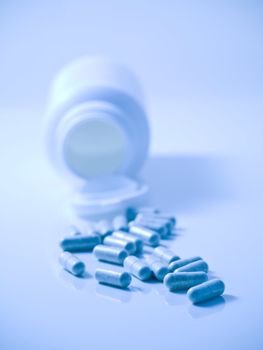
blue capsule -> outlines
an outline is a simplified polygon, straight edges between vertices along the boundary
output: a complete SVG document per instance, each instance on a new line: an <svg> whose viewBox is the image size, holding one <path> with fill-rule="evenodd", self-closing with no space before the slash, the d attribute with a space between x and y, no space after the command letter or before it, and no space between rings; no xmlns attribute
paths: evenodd
<svg viewBox="0 0 263 350"><path fill-rule="evenodd" d="M149 266L151 269L154 275L159 281L163 281L163 280L165 276L169 272L168 268L163 262L153 255L150 255L146 256L146 261Z"/></svg>
<svg viewBox="0 0 263 350"><path fill-rule="evenodd" d="M95 276L96 280L100 283L115 286L122 288L127 288L130 284L132 279L130 274L126 272L118 272L106 269L96 269Z"/></svg>
<svg viewBox="0 0 263 350"><path fill-rule="evenodd" d="M213 280L208 281L201 284L197 286L193 287L188 290L187 295L193 304L198 304L198 303L212 299L222 295L224 293L225 287L224 282L221 280L217 279L213 279Z"/></svg>
<svg viewBox="0 0 263 350"><path fill-rule="evenodd" d="M201 260L196 260L198 261L193 262L181 267L174 271L177 272L189 272L202 271L206 273L207 273L209 268L207 263L205 261Z"/></svg>
<svg viewBox="0 0 263 350"><path fill-rule="evenodd" d="M85 270L85 265L82 261L72 254L68 252L62 252L59 258L60 263L66 271L67 271L71 273L76 276L80 276L84 274Z"/></svg>
<svg viewBox="0 0 263 350"><path fill-rule="evenodd" d="M113 237L117 238L130 242L134 243L136 247L136 253L141 253L143 248L143 241L135 236L129 233L121 231L114 231L112 235Z"/></svg>
<svg viewBox="0 0 263 350"><path fill-rule="evenodd" d="M189 289L191 287L207 281L208 278L206 273L202 272L180 272L176 273L168 273L164 278L164 283L167 288L172 291Z"/></svg>
<svg viewBox="0 0 263 350"><path fill-rule="evenodd" d="M152 273L151 269L141 260L138 258L134 256L128 256L124 261L124 268L133 275L139 279L144 281L145 280L149 279L151 277Z"/></svg>
<svg viewBox="0 0 263 350"><path fill-rule="evenodd" d="M141 239L144 243L149 245L152 246L156 246L158 245L160 241L160 237L158 233L152 230L142 226L136 223L132 222L130 224L129 222L129 227L130 233L131 233Z"/></svg>
<svg viewBox="0 0 263 350"><path fill-rule="evenodd" d="M116 247L103 245L98 245L94 248L93 252L97 259L103 261L116 264L121 265L123 264L124 260L128 255L127 251Z"/></svg>
<svg viewBox="0 0 263 350"><path fill-rule="evenodd" d="M130 254L134 254L136 250L136 247L134 242L129 241L114 237L110 235L110 236L105 237L103 244L110 246L115 246L125 250Z"/></svg>
<svg viewBox="0 0 263 350"><path fill-rule="evenodd" d="M61 240L60 245L60 246L64 251L77 252L88 251L93 249L94 247L100 243L100 237L96 235L90 235L92 234L88 235L78 235L67 237Z"/></svg>
<svg viewBox="0 0 263 350"><path fill-rule="evenodd" d="M174 272L175 270L191 263L200 260L202 260L202 258L198 256L194 256L189 258L181 259L174 261L169 264L169 270L170 272Z"/></svg>
<svg viewBox="0 0 263 350"><path fill-rule="evenodd" d="M153 254L157 256L158 258L168 264L181 258L172 251L171 250L164 247L158 246L160 247L155 248L153 252Z"/></svg>
<svg viewBox="0 0 263 350"><path fill-rule="evenodd" d="M168 224L167 226L167 222L156 220L149 218L145 218L143 217L141 218L137 216L134 222L142 226L155 231L159 233L162 238L163 238L167 237L170 233L170 228Z"/></svg>

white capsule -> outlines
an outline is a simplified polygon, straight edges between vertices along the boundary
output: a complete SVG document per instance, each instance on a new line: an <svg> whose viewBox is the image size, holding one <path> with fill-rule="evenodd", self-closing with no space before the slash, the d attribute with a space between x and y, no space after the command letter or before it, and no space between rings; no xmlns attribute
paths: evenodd
<svg viewBox="0 0 263 350"><path fill-rule="evenodd" d="M202 272L180 272L176 273L168 273L164 278L164 283L167 288L172 291L179 290L183 290L191 288L191 287L207 281L208 278L206 273Z"/></svg>
<svg viewBox="0 0 263 350"><path fill-rule="evenodd" d="M59 258L60 263L66 271L70 272L71 273L76 276L80 276L84 274L85 270L85 264L75 256L68 252L62 252Z"/></svg>
<svg viewBox="0 0 263 350"><path fill-rule="evenodd" d="M195 304L215 298L222 295L224 293L225 287L224 282L218 279L214 279L203 283L188 290L187 294L188 298L192 301L193 304Z"/></svg>
<svg viewBox="0 0 263 350"><path fill-rule="evenodd" d="M156 246L159 244L160 238L159 234L156 232L150 229L144 227L136 223L132 222L130 223L129 224L129 229L132 234L143 240L144 243L152 246Z"/></svg>
<svg viewBox="0 0 263 350"><path fill-rule="evenodd" d="M144 281L145 280L149 279L151 277L152 273L151 269L141 260L138 258L134 256L128 256L124 261L124 268L133 275L139 279Z"/></svg>
<svg viewBox="0 0 263 350"><path fill-rule="evenodd" d="M128 223L126 217L122 215L117 215L119 216L114 217L112 225L115 232L116 231L120 230L124 231L128 231Z"/></svg>
<svg viewBox="0 0 263 350"><path fill-rule="evenodd" d="M122 265L124 260L128 255L127 251L119 248L110 246L102 245L97 245L94 249L94 253L97 259L103 261L120 265Z"/></svg>
<svg viewBox="0 0 263 350"><path fill-rule="evenodd" d="M112 236L129 242L133 242L135 244L136 248L136 253L141 253L143 248L143 241L135 236L129 233L120 231L117 231L113 232Z"/></svg>
<svg viewBox="0 0 263 350"><path fill-rule="evenodd" d="M174 261L169 264L169 271L172 272L173 272L179 268L189 264L196 261L201 260L202 260L202 258L198 256L194 256L189 258L181 259Z"/></svg>
<svg viewBox="0 0 263 350"><path fill-rule="evenodd" d="M134 254L136 250L136 247L134 243L129 241L118 238L112 236L108 236L104 238L103 244L110 246L115 246L125 250L130 254Z"/></svg>
<svg viewBox="0 0 263 350"><path fill-rule="evenodd" d="M127 288L130 284L132 279L130 274L126 272L118 272L106 269L96 269L95 276L96 280L100 283L115 286L122 288Z"/></svg>
<svg viewBox="0 0 263 350"><path fill-rule="evenodd" d="M163 281L164 278L166 274L168 274L169 271L167 266L161 261L156 257L153 255L147 255L146 258L147 263L151 269L154 275L158 280Z"/></svg>
<svg viewBox="0 0 263 350"><path fill-rule="evenodd" d="M169 249L160 246L154 249L153 254L154 254L161 260L169 264L173 261L180 259L178 255L177 255L172 251Z"/></svg>
<svg viewBox="0 0 263 350"><path fill-rule="evenodd" d="M196 261L181 267L174 271L177 272L189 272L202 271L206 273L207 273L209 268L207 263L205 261L201 260L198 260Z"/></svg>
<svg viewBox="0 0 263 350"><path fill-rule="evenodd" d="M96 235L76 235L78 236L74 236L66 237L61 240L60 245L62 249L66 251L75 252L88 251L93 249L96 245L100 243L100 237Z"/></svg>

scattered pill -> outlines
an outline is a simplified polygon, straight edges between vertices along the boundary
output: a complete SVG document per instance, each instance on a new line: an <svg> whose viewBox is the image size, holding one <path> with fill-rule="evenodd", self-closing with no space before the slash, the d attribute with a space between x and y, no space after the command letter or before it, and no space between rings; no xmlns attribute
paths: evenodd
<svg viewBox="0 0 263 350"><path fill-rule="evenodd" d="M213 279L213 280L208 281L201 284L197 286L193 287L188 290L187 295L193 304L195 304L211 299L215 298L222 295L224 293L225 287L224 282L221 280L217 279Z"/></svg>
<svg viewBox="0 0 263 350"><path fill-rule="evenodd" d="M133 275L139 279L144 281L145 280L149 279L151 277L152 273L151 269L141 260L138 258L134 256L128 256L124 261L124 268Z"/></svg>
<svg viewBox="0 0 263 350"><path fill-rule="evenodd" d="M176 273L168 273L164 278L164 283L167 288L172 291L189 289L191 287L207 281L208 278L206 273L204 272L180 272Z"/></svg>
<svg viewBox="0 0 263 350"><path fill-rule="evenodd" d="M106 236L103 242L103 244L110 246L115 246L126 250L129 254L133 254L136 252L136 248L135 243L125 240L111 236Z"/></svg>
<svg viewBox="0 0 263 350"><path fill-rule="evenodd" d="M100 237L96 235L76 235L74 236L66 237L60 241L60 247L65 251L75 252L88 251L93 249L96 245L100 244Z"/></svg>
<svg viewBox="0 0 263 350"><path fill-rule="evenodd" d="M150 229L144 227L136 223L132 222L129 225L130 229L129 227L130 233L131 233L136 236L143 240L144 243L152 246L156 246L159 244L160 238L159 234L156 232Z"/></svg>
<svg viewBox="0 0 263 350"><path fill-rule="evenodd" d="M120 230L124 231L128 231L128 223L126 217L122 215L117 215L119 216L116 216L113 220L112 224L114 231Z"/></svg>
<svg viewBox="0 0 263 350"><path fill-rule="evenodd" d="M168 267L160 260L156 257L152 255L148 255L147 257L146 255L146 261L149 266L151 269L154 275L159 281L163 281L165 275L169 273Z"/></svg>
<svg viewBox="0 0 263 350"><path fill-rule="evenodd" d="M72 254L68 252L62 252L59 258L60 263L66 271L70 272L71 273L76 276L80 276L84 274L85 270L85 264L75 256Z"/></svg>
<svg viewBox="0 0 263 350"><path fill-rule="evenodd" d="M126 218L128 222L133 221L135 218L137 214L137 209L135 208L130 207L126 209Z"/></svg>
<svg viewBox="0 0 263 350"><path fill-rule="evenodd" d="M156 224L160 223L158 224L165 226L169 232L174 229L174 220L173 220L169 217L163 217L158 214L138 213L136 216L135 221L138 222L145 222L149 221L150 222L155 222Z"/></svg>
<svg viewBox="0 0 263 350"><path fill-rule="evenodd" d="M170 231L170 229L166 222L161 222L157 220L145 218L137 218L137 216L134 222L137 223L142 226L150 229L155 231L159 233L161 237L165 237L169 235Z"/></svg>
<svg viewBox="0 0 263 350"><path fill-rule="evenodd" d="M205 261L201 260L196 260L198 261L193 262L181 267L174 271L179 272L189 272L202 271L206 273L207 273L209 268L207 263Z"/></svg>
<svg viewBox="0 0 263 350"><path fill-rule="evenodd" d="M169 264L169 270L170 272L174 272L177 269L184 266L196 261L201 260L202 260L202 258L198 256L194 256L189 258L181 259L174 261Z"/></svg>
<svg viewBox="0 0 263 350"><path fill-rule="evenodd" d="M113 232L112 236L126 241L133 242L135 244L136 248L136 253L141 253L143 248L143 241L135 236L129 233L121 231L117 231Z"/></svg>
<svg viewBox="0 0 263 350"><path fill-rule="evenodd" d="M181 258L174 253L174 252L169 249L160 246L160 247L155 248L153 252L159 259L167 263L168 264Z"/></svg>
<svg viewBox="0 0 263 350"><path fill-rule="evenodd" d="M95 276L96 280L100 283L115 286L122 288L127 288L130 284L132 279L130 274L127 272L119 272L113 271L106 269L96 269Z"/></svg>
<svg viewBox="0 0 263 350"><path fill-rule="evenodd" d="M127 251L116 247L103 245L97 245L94 249L94 253L97 259L103 261L120 265L122 265L124 260L128 255Z"/></svg>

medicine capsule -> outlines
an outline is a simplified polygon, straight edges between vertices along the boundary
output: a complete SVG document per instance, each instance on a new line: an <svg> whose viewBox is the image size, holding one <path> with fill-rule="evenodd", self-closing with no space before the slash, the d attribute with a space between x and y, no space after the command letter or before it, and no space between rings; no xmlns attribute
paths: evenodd
<svg viewBox="0 0 263 350"><path fill-rule="evenodd" d="M173 230L174 226L174 221L173 221L169 218L162 217L158 214L150 214L140 213L136 215L135 221L138 222L142 222L146 221L150 222L154 222L157 224L165 226L169 233Z"/></svg>
<svg viewBox="0 0 263 350"><path fill-rule="evenodd" d="M103 261L120 265L122 265L124 260L128 255L127 251L116 247L103 245L97 245L94 249L94 253L97 259Z"/></svg>
<svg viewBox="0 0 263 350"><path fill-rule="evenodd" d="M134 256L128 256L124 261L124 268L133 275L139 279L144 281L145 280L149 279L151 277L152 273L151 269L141 260L138 258Z"/></svg>
<svg viewBox="0 0 263 350"><path fill-rule="evenodd" d="M139 218L136 217L135 221L135 225L137 223L142 226L155 231L159 233L161 237L165 237L169 235L170 231L170 229L168 225L167 227L167 223L154 220L151 219Z"/></svg>
<svg viewBox="0 0 263 350"><path fill-rule="evenodd" d="M194 286L204 282L208 280L207 274L204 272L178 272L174 273L168 273L164 278L164 283L167 288L172 291L179 290L183 290L188 289Z"/></svg>
<svg viewBox="0 0 263 350"><path fill-rule="evenodd" d="M134 254L136 250L136 247L134 243L126 240L120 239L112 236L108 236L104 238L103 244L110 246L115 246L125 250L130 254Z"/></svg>
<svg viewBox="0 0 263 350"><path fill-rule="evenodd" d="M96 231L99 236L103 239L107 236L111 234L113 232L113 228L109 221L105 220L100 220L96 225Z"/></svg>
<svg viewBox="0 0 263 350"><path fill-rule="evenodd" d="M143 248L143 241L135 236L126 232L118 231L114 231L116 232L113 232L112 236L129 242L133 242L134 243L136 247L136 251L137 253L141 253Z"/></svg>
<svg viewBox="0 0 263 350"><path fill-rule="evenodd" d="M167 263L168 264L181 258L174 253L174 252L164 247L160 247L162 246L155 248L153 252L159 259Z"/></svg>
<svg viewBox="0 0 263 350"><path fill-rule="evenodd" d="M93 249L96 245L100 244L100 237L96 235L77 235L75 236L67 237L61 240L60 245L61 248L65 251L75 252L88 251Z"/></svg>
<svg viewBox="0 0 263 350"><path fill-rule="evenodd" d="M115 286L122 288L127 288L130 284L132 279L130 274L127 272L118 272L106 269L96 269L95 273L95 277L98 282L104 284Z"/></svg>
<svg viewBox="0 0 263 350"><path fill-rule="evenodd" d="M221 296L224 292L225 288L224 282L221 280L217 279L213 279L213 280L208 281L201 284L197 286L193 287L188 290L187 295L193 304L195 304Z"/></svg>
<svg viewBox="0 0 263 350"><path fill-rule="evenodd" d="M143 240L144 243L152 246L156 246L158 245L160 241L160 237L158 233L150 229L144 227L136 223L132 222L129 225L130 228L129 229L132 234Z"/></svg>
<svg viewBox="0 0 263 350"><path fill-rule="evenodd" d="M201 260L198 260L196 261L181 267L174 271L177 272L189 272L202 271L206 273L207 273L209 268L207 263L205 261Z"/></svg>
<svg viewBox="0 0 263 350"><path fill-rule="evenodd" d="M156 257L152 255L147 255L146 258L147 263L151 269L154 275L159 281L163 281L165 275L169 273L168 267L161 261Z"/></svg>
<svg viewBox="0 0 263 350"><path fill-rule="evenodd" d="M194 256L189 258L181 259L171 262L168 267L170 272L174 272L177 269L184 266L196 261L201 260L202 260L202 258L198 256Z"/></svg>
<svg viewBox="0 0 263 350"><path fill-rule="evenodd" d="M59 258L60 263L66 271L70 272L71 273L76 276L80 276L84 274L85 270L85 264L75 256L68 252L62 252Z"/></svg>
<svg viewBox="0 0 263 350"><path fill-rule="evenodd" d="M124 231L128 231L128 223L126 217L122 215L120 215L116 216L113 220L112 226L113 226L114 231L120 230Z"/></svg>

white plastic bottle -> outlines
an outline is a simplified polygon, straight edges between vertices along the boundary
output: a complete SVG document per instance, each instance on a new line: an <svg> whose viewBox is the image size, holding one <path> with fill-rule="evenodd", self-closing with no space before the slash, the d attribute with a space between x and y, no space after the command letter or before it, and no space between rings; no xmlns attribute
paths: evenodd
<svg viewBox="0 0 263 350"><path fill-rule="evenodd" d="M140 85L132 73L124 67L105 59L83 57L64 67L56 76L51 87L46 124L46 143L50 160L62 177L67 179L74 191L70 201L79 217L85 218L98 217L106 214L122 212L129 206L141 203L147 192L148 188L145 184L138 180L138 174L148 155L149 139L149 127L143 102Z"/></svg>

